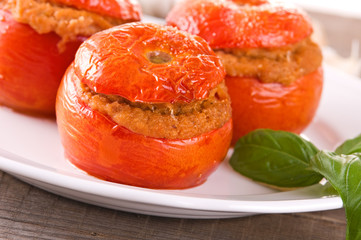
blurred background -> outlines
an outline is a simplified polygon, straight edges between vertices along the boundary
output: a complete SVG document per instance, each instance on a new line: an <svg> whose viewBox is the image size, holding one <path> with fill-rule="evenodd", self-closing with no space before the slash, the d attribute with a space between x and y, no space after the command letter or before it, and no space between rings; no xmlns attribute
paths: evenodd
<svg viewBox="0 0 361 240"><path fill-rule="evenodd" d="M322 46L324 55L324 62L350 74L361 77L361 1L349 0L284 0L296 4L305 10L312 19L314 27L314 39ZM169 10L173 7L175 3L183 0L139 0L143 8L143 13L160 18L165 18Z"/></svg>

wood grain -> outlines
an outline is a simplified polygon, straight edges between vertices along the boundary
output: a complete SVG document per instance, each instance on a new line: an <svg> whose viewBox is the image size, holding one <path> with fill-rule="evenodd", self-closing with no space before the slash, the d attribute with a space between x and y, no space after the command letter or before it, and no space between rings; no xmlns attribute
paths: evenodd
<svg viewBox="0 0 361 240"><path fill-rule="evenodd" d="M29 239L139 239L167 239L171 240L188 239L200 240L209 239L215 239L220 240L224 239L251 240L265 239L322 240L344 239L346 226L344 209L311 213L260 215L243 218L204 220L168 218L149 216L118 211L90 205L68 199L49 193L20 181L13 177L0 171L0 239L16 240Z"/></svg>

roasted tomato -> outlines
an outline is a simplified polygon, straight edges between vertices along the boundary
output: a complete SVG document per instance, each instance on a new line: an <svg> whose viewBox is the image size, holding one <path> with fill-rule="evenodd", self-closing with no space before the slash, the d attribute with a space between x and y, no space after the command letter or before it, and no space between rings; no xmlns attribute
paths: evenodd
<svg viewBox="0 0 361 240"><path fill-rule="evenodd" d="M287 86L277 83L263 83L254 78L238 77L226 76L226 83L228 87L229 94L233 96L232 101L234 127L234 142L251 131L260 128L266 128L289 131L296 133L301 133L304 129L312 120L317 109L320 98L322 92L323 80L322 68L319 69L312 73L304 76L298 79L292 84Z"/></svg>
<svg viewBox="0 0 361 240"><path fill-rule="evenodd" d="M117 1L113 0L101 1L54 1L24 0L10 1L5 0L0 7L0 104L13 108L14 110L30 114L55 116L55 100L58 87L64 72L73 60L77 49L82 42L93 33L125 22L139 20L141 13L138 4L130 4L129 0ZM86 11L89 7L89 11L95 9L96 13ZM120 7L123 11L117 11Z"/></svg>
<svg viewBox="0 0 361 240"><path fill-rule="evenodd" d="M268 128L299 133L310 123L314 116L321 96L323 83L322 65L322 55L319 47L310 38L313 29L307 16L300 10L292 5L264 0L186 0L174 8L167 17L167 24L200 36L206 40L221 59L227 73L226 82L231 97L234 123L233 143L247 133L258 128Z"/></svg>
<svg viewBox="0 0 361 240"><path fill-rule="evenodd" d="M74 63L68 68L58 92L56 108L57 112L57 121L66 157L76 166L90 174L101 179L135 186L159 189L179 189L192 187L203 183L222 161L226 155L230 144L232 132L231 107L228 93L217 89L224 85L224 71L219 59L203 39L171 28L153 24L133 23L115 27L94 35L83 43L78 50ZM216 125L209 126L209 122L214 122L210 117L218 118ZM168 130L163 132L164 127L177 135L169 135ZM208 126L199 125L198 122L204 122ZM219 108L225 110L215 111Z"/></svg>
<svg viewBox="0 0 361 240"><path fill-rule="evenodd" d="M267 1L257 1L245 0L241 1L217 0L187 0L174 7L167 17L167 24L174 26L200 36L206 40L213 49L226 48L247 48L270 47L278 47L294 43L308 36L312 33L312 28L307 17L297 8L278 2L270 3Z"/></svg>
<svg viewBox="0 0 361 240"><path fill-rule="evenodd" d="M67 44L66 51L59 53L57 45L61 38L53 33L45 34L41 35L36 32L28 25L16 22L8 12L0 10L0 47L1 51L0 58L0 104L6 105L20 111L31 113L46 114L54 114L55 110L55 98L57 90L61 77L72 60L77 49L81 42L81 40L73 42Z"/></svg>

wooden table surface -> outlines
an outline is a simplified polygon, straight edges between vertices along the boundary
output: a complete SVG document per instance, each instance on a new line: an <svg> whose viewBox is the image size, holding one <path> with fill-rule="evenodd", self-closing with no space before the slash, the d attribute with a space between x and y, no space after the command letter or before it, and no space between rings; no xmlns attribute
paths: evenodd
<svg viewBox="0 0 361 240"><path fill-rule="evenodd" d="M6 173L0 171L0 239L109 239L215 239L260 240L264 239L320 240L345 239L346 221L343 209L328 211L308 213L280 214L270 214L239 218L206 220L167 218L150 216L130 213L103 208L75 201L52 194L18 180ZM347 55L352 37L361 40L360 21L341 18L336 20L328 15L315 14L325 25L325 30L332 37L329 37L331 45L345 55Z"/></svg>

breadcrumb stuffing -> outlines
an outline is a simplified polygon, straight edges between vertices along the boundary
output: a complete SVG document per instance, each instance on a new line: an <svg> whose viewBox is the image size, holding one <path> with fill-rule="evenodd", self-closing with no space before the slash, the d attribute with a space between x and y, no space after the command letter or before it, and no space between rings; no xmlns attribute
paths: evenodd
<svg viewBox="0 0 361 240"><path fill-rule="evenodd" d="M34 30L40 34L54 32L62 38L58 45L59 49L63 51L67 42L74 40L79 36L87 37L102 30L124 23L124 21L122 20L100 15L95 13L49 2L45 0L8 0L2 3L2 5L11 12L14 19L18 22L30 25Z"/></svg>
<svg viewBox="0 0 361 240"><path fill-rule="evenodd" d="M263 48L259 49L219 49L214 52L220 57L228 75L232 76L247 77L254 77L265 83L272 82L282 83L283 84L288 85L299 78L315 71L322 64L322 54L319 46L307 38L294 45L278 48L273 48L267 49Z"/></svg>
<svg viewBox="0 0 361 240"><path fill-rule="evenodd" d="M189 103L146 103L132 102L122 97L115 95L109 95L94 93L88 86L79 82L83 95L82 100L93 109L111 117L113 121L136 133L142 134L150 137L172 139L188 139L219 128L223 126L231 117L231 112L230 99L224 81L211 91L210 95L207 99L199 100Z"/></svg>

